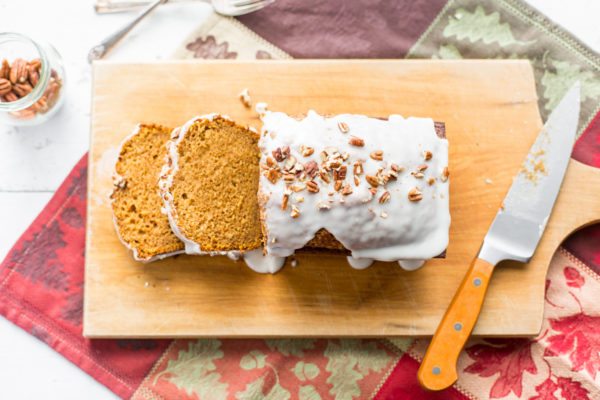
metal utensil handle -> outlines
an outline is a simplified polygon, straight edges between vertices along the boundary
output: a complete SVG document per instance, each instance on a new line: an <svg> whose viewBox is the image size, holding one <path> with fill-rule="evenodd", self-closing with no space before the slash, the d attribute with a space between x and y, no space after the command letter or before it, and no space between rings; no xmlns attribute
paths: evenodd
<svg viewBox="0 0 600 400"><path fill-rule="evenodd" d="M95 12L98 14L106 14L128 12L140 9L147 6L151 3L151 0L101 0L96 2L94 6ZM169 2L188 2L197 1L199 2L210 3L210 0L169 0Z"/></svg>
<svg viewBox="0 0 600 400"><path fill-rule="evenodd" d="M133 20L125 26L105 39L100 43L92 48L88 54L88 62L92 62L95 60L101 59L111 48L140 22L144 18L159 5L166 2L168 0L155 0Z"/></svg>
<svg viewBox="0 0 600 400"><path fill-rule="evenodd" d="M148 1L132 1L128 0L122 1L116 1L98 1L94 6L95 11L100 14L104 13L119 12L135 9L138 9L149 5L151 3Z"/></svg>

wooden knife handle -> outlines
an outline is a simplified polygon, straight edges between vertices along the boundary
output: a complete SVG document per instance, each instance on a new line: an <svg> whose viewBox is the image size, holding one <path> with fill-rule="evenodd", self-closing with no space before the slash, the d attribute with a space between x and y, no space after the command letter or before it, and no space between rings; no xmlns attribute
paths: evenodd
<svg viewBox="0 0 600 400"><path fill-rule="evenodd" d="M435 333L425 355L418 372L418 380L424 388L435 391L444 389L452 385L457 379L457 363L458 357L473 329L480 313L494 266L483 259L475 258L472 263L465 277L448 308Z"/></svg>

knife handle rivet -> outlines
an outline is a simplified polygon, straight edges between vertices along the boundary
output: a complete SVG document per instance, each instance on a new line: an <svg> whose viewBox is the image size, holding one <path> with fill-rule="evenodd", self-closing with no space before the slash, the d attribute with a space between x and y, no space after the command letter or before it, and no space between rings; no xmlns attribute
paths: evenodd
<svg viewBox="0 0 600 400"><path fill-rule="evenodd" d="M480 278L475 278L473 282L474 286L476 287L480 286L482 282Z"/></svg>
<svg viewBox="0 0 600 400"><path fill-rule="evenodd" d="M454 324L454 329L457 331L461 331L463 326L462 325L460 322L458 322Z"/></svg>
<svg viewBox="0 0 600 400"><path fill-rule="evenodd" d="M437 366L434 366L432 369L432 373L435 375L439 375L441 372L441 368Z"/></svg>

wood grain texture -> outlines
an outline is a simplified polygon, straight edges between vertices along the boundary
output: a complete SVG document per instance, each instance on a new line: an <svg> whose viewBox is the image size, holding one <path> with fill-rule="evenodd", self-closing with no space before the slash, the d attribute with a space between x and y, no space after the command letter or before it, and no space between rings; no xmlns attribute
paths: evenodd
<svg viewBox="0 0 600 400"><path fill-rule="evenodd" d="M92 138L90 157L84 316L84 334L89 337L268 337L419 336L432 334L477 250L512 180L541 126L532 71L527 61L357 61L307 61L247 62L206 61L135 64L96 63L94 68ZM287 265L278 275L260 275L225 258L183 256L146 265L134 262L114 233L108 196L111 184L110 176L119 143L138 122L153 122L175 126L196 115L216 111L230 115L234 120L260 127L255 113L243 107L236 96L246 86L255 101L267 101L272 109L299 115L312 108L322 113L351 112L383 117L393 113L426 117L445 122L450 145L450 181L452 223L447 258L431 260L417 272L406 272L394 264L378 263L363 271L352 270L343 257L299 255L297 269ZM541 327L545 274L554 250L568 233L600 215L592 182L600 183L599 172L572 161L560 199L536 255L530 264L503 263L496 270L474 335L515 336L535 335Z"/></svg>

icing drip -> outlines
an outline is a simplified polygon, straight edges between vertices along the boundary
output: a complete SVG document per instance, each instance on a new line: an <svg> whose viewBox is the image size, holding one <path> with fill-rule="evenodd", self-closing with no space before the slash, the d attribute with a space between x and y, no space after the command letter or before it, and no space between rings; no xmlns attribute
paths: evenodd
<svg viewBox="0 0 600 400"><path fill-rule="evenodd" d="M372 265L373 261L373 259L365 258L355 258L351 256L348 256L347 259L348 262L351 267L358 270L365 269Z"/></svg>
<svg viewBox="0 0 600 400"><path fill-rule="evenodd" d="M243 258L247 266L256 272L261 273L269 273L273 274L279 271L283 266L285 262L285 257L279 257L268 255L263 255L262 249L256 249L243 254Z"/></svg>
<svg viewBox="0 0 600 400"><path fill-rule="evenodd" d="M261 106L260 112L263 124L260 142L262 171L259 188L262 216L267 233L266 250L269 255L280 257L290 256L309 241L319 229L325 228L353 254L349 261L354 268L366 268L367 259L386 261L430 259L442 253L447 247L450 220L448 198L447 166L448 162L448 142L436 135L433 120L424 118L406 118L393 114L386 121L359 115L344 114L326 118L310 110L304 119L298 120L280 112L272 112ZM415 262L402 262L403 268L410 269L417 267Z"/></svg>
<svg viewBox="0 0 600 400"><path fill-rule="evenodd" d="M424 265L425 261L426 260L399 260L398 263L403 269L409 271L413 271L418 269Z"/></svg>

